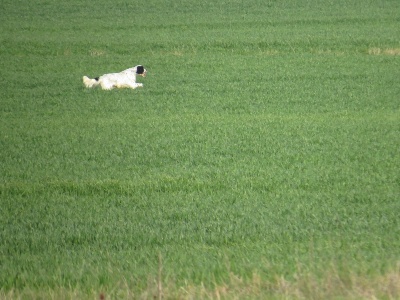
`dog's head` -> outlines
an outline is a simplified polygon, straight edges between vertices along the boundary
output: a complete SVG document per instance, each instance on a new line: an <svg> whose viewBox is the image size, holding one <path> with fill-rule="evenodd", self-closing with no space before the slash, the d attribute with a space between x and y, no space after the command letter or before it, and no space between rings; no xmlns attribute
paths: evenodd
<svg viewBox="0 0 400 300"><path fill-rule="evenodd" d="M141 65L139 65L135 67L136 69L136 74L141 75L143 77L145 77L147 72L147 70Z"/></svg>

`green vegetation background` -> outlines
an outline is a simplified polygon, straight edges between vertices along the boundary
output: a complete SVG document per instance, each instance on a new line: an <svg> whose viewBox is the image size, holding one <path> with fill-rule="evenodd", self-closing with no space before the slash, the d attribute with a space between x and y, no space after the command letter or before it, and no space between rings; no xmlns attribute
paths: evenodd
<svg viewBox="0 0 400 300"><path fill-rule="evenodd" d="M158 256L162 257L163 280L181 284L212 285L227 281L232 273L246 279L256 272L266 280L281 276L293 278L300 267L318 275L332 264L344 273L381 274L392 268L400 260L400 124L400 2L396 1L124 1L2 0L0 6L0 287L4 290L75 288L83 290L118 286L122 281L135 290L143 289L159 272ZM93 77L122 70L141 63L149 70L142 89L105 91L84 89L82 75Z"/></svg>

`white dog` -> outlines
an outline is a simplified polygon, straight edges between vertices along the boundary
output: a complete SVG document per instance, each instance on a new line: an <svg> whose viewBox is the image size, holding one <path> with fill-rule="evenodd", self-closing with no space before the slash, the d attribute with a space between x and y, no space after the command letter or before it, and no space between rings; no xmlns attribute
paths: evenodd
<svg viewBox="0 0 400 300"><path fill-rule="evenodd" d="M134 89L138 87L143 87L143 83L136 83L136 75L141 75L139 76L145 77L147 72L145 68L141 65L136 66L125 70L119 73L115 73L105 74L99 77L92 79L86 76L83 76L83 81L84 85L88 88L96 87L96 86L100 85L103 90L110 90L114 88L129 88Z"/></svg>

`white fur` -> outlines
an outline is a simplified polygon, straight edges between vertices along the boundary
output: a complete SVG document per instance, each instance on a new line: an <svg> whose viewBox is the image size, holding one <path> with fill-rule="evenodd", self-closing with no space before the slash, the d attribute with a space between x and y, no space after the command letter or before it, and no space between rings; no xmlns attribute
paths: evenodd
<svg viewBox="0 0 400 300"><path fill-rule="evenodd" d="M127 69L119 73L113 73L105 74L99 77L98 80L90 78L86 76L83 76L83 82L86 87L89 88L95 87L100 85L103 90L110 90L114 88L129 88L134 89L138 87L143 87L143 83L136 83L136 75L139 75L145 77L147 71L145 68L143 74L137 74L137 66L134 67Z"/></svg>

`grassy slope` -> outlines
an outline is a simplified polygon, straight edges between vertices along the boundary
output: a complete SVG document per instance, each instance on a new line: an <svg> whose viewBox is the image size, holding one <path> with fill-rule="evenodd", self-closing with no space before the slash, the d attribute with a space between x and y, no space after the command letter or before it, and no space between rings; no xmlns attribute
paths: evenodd
<svg viewBox="0 0 400 300"><path fill-rule="evenodd" d="M268 281L280 275L290 278L301 268L313 274L320 274L327 265L366 276L386 273L399 258L399 168L399 57L399 18L397 1L355 3L344 1L323 5L308 1L285 4L257 2L177 2L161 4L156 1L135 4L122 1L101 5L97 3L42 1L29 4L3 1L0 8L4 31L0 34L1 114L0 122L1 196L1 285L5 290L68 287L83 290L125 282L135 291L145 287L149 278L156 278L158 253L162 254L164 281L214 284L230 280L230 272L249 279L255 271ZM149 68L144 89L115 91L83 90L81 75L96 76L107 72L120 70L139 62Z"/></svg>

